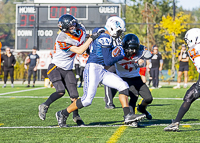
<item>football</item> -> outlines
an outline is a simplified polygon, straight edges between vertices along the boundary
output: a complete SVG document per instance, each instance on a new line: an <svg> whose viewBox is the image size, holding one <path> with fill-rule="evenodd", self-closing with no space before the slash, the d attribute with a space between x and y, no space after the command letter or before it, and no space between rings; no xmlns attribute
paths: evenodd
<svg viewBox="0 0 200 143"><path fill-rule="evenodd" d="M118 57L116 56L120 55L121 51L120 47L116 46L112 51L112 57Z"/></svg>

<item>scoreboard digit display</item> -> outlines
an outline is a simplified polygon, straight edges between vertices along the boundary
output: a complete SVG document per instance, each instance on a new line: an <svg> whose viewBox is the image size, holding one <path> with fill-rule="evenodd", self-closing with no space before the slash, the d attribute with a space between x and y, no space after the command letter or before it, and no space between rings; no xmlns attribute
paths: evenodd
<svg viewBox="0 0 200 143"><path fill-rule="evenodd" d="M55 40L57 36L58 29L57 24L59 17L64 14L70 14L76 17L79 22L83 23L87 30L87 34L91 34L91 31L96 27L104 27L105 24L108 18L112 16L120 16L121 12L121 8L120 4L71 4L73 5L65 4L16 4L16 36L15 49L22 51L31 51L33 46L38 46L38 50L53 50Z"/></svg>

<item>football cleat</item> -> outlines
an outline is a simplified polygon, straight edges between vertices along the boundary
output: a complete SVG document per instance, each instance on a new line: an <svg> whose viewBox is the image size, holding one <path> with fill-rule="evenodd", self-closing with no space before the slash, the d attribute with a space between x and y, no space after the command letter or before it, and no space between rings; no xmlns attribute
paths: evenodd
<svg viewBox="0 0 200 143"><path fill-rule="evenodd" d="M145 118L147 116L144 114L140 114L142 115L132 113L131 111L130 113L125 116L124 117L124 123L128 125L129 124L135 121L139 121Z"/></svg>
<svg viewBox="0 0 200 143"><path fill-rule="evenodd" d="M131 122L133 123L128 124L129 126L137 128L138 126L139 128L139 124L136 120L136 122Z"/></svg>
<svg viewBox="0 0 200 143"><path fill-rule="evenodd" d="M115 105L107 105L106 104L105 109L114 109L115 107Z"/></svg>
<svg viewBox="0 0 200 143"><path fill-rule="evenodd" d="M39 112L38 113L39 117L41 120L45 120L47 111L48 111L48 106L44 104L42 104L38 106Z"/></svg>
<svg viewBox="0 0 200 143"><path fill-rule="evenodd" d="M164 131L178 131L179 129L179 122L174 122L172 119L172 123L166 127L165 126Z"/></svg>
<svg viewBox="0 0 200 143"><path fill-rule="evenodd" d="M59 127L62 127L60 128L64 127L68 127L68 125L66 125L66 121L68 116L63 115L61 112L62 111L58 111L57 113L56 111L56 115L55 113Z"/></svg>
<svg viewBox="0 0 200 143"><path fill-rule="evenodd" d="M76 124L77 123L78 126L85 126L84 122L83 121L79 115L75 117L74 116L73 120Z"/></svg>
<svg viewBox="0 0 200 143"><path fill-rule="evenodd" d="M145 114L147 119L150 120L152 119L152 115L144 108L143 110L141 107L141 105L138 105L137 110L142 113Z"/></svg>

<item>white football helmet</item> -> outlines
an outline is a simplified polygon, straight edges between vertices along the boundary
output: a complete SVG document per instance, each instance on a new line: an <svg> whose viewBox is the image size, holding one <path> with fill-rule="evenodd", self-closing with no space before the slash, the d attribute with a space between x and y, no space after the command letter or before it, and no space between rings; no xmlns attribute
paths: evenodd
<svg viewBox="0 0 200 143"><path fill-rule="evenodd" d="M189 30L188 30L185 35L184 39L187 44L188 48L189 48L195 45L195 44L199 44L200 42L200 29L198 28L193 28Z"/></svg>
<svg viewBox="0 0 200 143"><path fill-rule="evenodd" d="M105 29L108 30L108 31L112 37L117 38L123 33L121 32L125 32L126 30L125 25L125 21L119 17L115 16L108 18L105 26Z"/></svg>

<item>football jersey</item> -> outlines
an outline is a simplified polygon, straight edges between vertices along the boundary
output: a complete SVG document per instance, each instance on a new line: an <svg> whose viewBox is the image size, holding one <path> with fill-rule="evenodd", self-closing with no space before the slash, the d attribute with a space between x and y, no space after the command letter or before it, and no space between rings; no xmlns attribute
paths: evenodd
<svg viewBox="0 0 200 143"><path fill-rule="evenodd" d="M56 66L65 70L71 70L73 68L73 64L76 53L70 51L70 47L73 46L77 46L77 47L83 44L85 40L86 35L86 31L84 27L83 26L80 30L81 33L79 37L76 37L68 33L60 32L56 39L55 46L55 53L53 55L52 64L53 62Z"/></svg>
<svg viewBox="0 0 200 143"><path fill-rule="evenodd" d="M115 64L117 76L118 74L121 77L131 78L136 77L141 75L139 73L140 69L136 64L136 63L139 59L143 58L143 57L147 50L144 49L146 48L142 45L140 45L139 52L138 50L137 54L132 56L131 59L129 59L125 57L125 58L121 60L116 63Z"/></svg>
<svg viewBox="0 0 200 143"><path fill-rule="evenodd" d="M109 48L114 49L112 48L118 44L120 44L121 41L118 37L116 40L112 40L114 39L109 35L110 34L102 33L95 41L94 40L90 46L90 55L88 60L87 63L95 63L105 66L104 59L102 51L102 48ZM94 32L97 32L100 28L96 28L92 31Z"/></svg>
<svg viewBox="0 0 200 143"><path fill-rule="evenodd" d="M195 45L190 48L189 47L188 53L190 58L194 64L196 68L197 72L199 72L200 74L200 44L197 44Z"/></svg>

